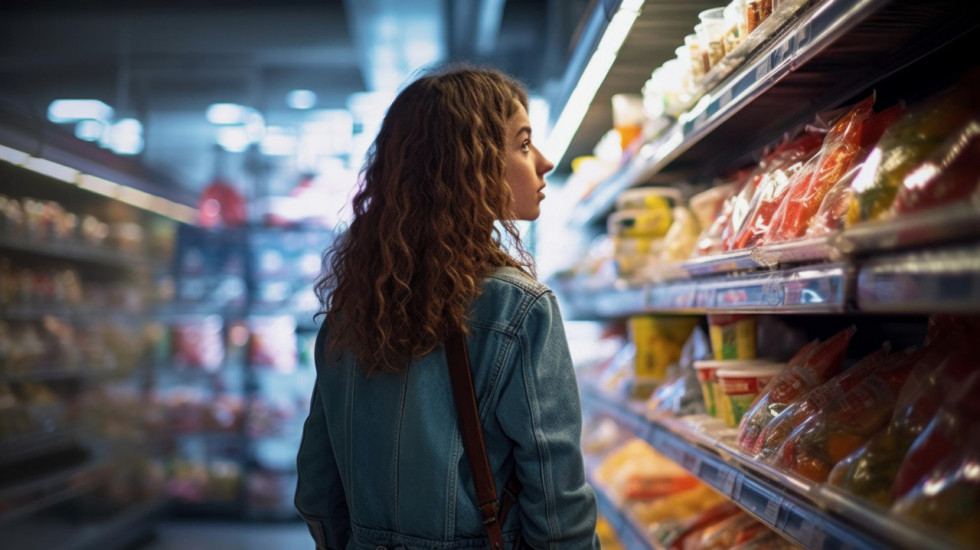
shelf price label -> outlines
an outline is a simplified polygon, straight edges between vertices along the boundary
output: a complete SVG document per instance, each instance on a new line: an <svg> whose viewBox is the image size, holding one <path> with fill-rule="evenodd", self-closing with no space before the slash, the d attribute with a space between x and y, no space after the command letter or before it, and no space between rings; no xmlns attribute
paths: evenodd
<svg viewBox="0 0 980 550"><path fill-rule="evenodd" d="M731 497L735 492L735 487L738 476L737 472L732 469L727 469L722 476L719 488L724 496Z"/></svg>
<svg viewBox="0 0 980 550"><path fill-rule="evenodd" d="M782 497L774 496L767 502L765 510L762 517L765 521L771 525L776 526L778 519L780 510L782 507Z"/></svg>

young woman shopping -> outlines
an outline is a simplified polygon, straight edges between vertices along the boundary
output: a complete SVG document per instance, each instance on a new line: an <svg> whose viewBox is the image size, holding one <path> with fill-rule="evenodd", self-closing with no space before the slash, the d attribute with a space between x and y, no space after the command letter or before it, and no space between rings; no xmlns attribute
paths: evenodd
<svg viewBox="0 0 980 550"><path fill-rule="evenodd" d="M327 256L328 267L316 287L326 315L314 349L318 378L298 457L299 478L295 501L319 548L393 549L398 548L453 549L494 547L491 529L496 528L505 548L597 549L595 493L585 480L580 443L582 412L573 369L558 306L552 292L534 279L530 256L523 249L513 220L535 220L539 216L546 174L554 167L533 144L525 90L511 78L494 70L457 67L420 77L402 90L389 108L362 174L363 184L353 201L354 220ZM497 503L481 502L474 487L481 482L471 465L474 453L461 436L460 418L447 365L458 363L447 343L463 333L482 436L495 491L502 501L516 493L516 503L506 517L499 517Z"/></svg>

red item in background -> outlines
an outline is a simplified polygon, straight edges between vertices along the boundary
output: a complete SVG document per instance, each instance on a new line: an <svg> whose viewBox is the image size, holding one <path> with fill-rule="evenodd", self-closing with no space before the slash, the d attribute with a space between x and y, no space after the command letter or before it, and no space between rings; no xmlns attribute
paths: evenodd
<svg viewBox="0 0 980 550"><path fill-rule="evenodd" d="M952 135L929 159L908 174L898 192L894 209L897 214L923 210L968 199L973 194L980 188L980 143L980 121L973 119Z"/></svg>
<svg viewBox="0 0 980 550"><path fill-rule="evenodd" d="M198 224L203 227L232 226L244 226L247 221L246 203L240 193L227 181L217 177L204 189L199 200L198 209Z"/></svg>
<svg viewBox="0 0 980 550"><path fill-rule="evenodd" d="M827 193L852 165L860 150L862 127L873 111L874 94L854 106L831 127L826 136L817 160L817 165L810 177L802 177L792 184L773 219L769 233L765 236L764 241L774 242L791 239L802 236Z"/></svg>

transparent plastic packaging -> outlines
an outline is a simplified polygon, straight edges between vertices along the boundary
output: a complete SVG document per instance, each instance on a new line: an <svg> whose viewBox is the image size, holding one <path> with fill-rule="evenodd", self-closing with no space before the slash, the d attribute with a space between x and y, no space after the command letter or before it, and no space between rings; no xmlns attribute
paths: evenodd
<svg viewBox="0 0 980 550"><path fill-rule="evenodd" d="M725 251L746 248L756 242L766 230L792 178L799 177L822 144L823 134L814 127L799 137L780 146L761 163L750 181L736 197L730 224L722 236Z"/></svg>
<svg viewBox="0 0 980 550"><path fill-rule="evenodd" d="M848 227L855 224L887 218L905 177L932 154L962 125L963 121L973 118L980 110L980 101L977 97L976 84L980 76L980 72L974 71L965 76L956 86L927 100L903 113L885 132L853 183L854 194L849 206L846 221Z"/></svg>
<svg viewBox="0 0 980 550"><path fill-rule="evenodd" d="M801 237L805 232L810 220L816 212L828 191L836 184L852 165L861 148L861 131L865 121L871 116L874 99L874 94L855 105L829 129L817 158L815 168L809 177L798 178L792 183L772 220L770 230L762 239L766 242L775 242Z"/></svg>
<svg viewBox="0 0 980 550"><path fill-rule="evenodd" d="M946 337L941 345L932 345L930 357L918 362L898 399L892 419L886 428L875 435L868 443L836 465L828 478L829 483L882 506L891 505L891 491L900 466L910 446L936 413L945 396L965 381L974 372L972 357L974 352L966 346L948 348L955 340Z"/></svg>
<svg viewBox="0 0 980 550"><path fill-rule="evenodd" d="M949 137L932 156L907 175L898 191L892 213L897 216L908 213L926 210L957 202L972 202L980 211L980 165L977 161L980 156L980 119L975 118L968 121Z"/></svg>
<svg viewBox="0 0 980 550"><path fill-rule="evenodd" d="M806 232L806 237L821 237L842 228L853 194L852 185L867 158L885 131L900 115L904 107L900 105L894 105L864 120L860 134L860 148L847 171L841 174L838 180L827 190L816 211L810 219Z"/></svg>
<svg viewBox="0 0 980 550"><path fill-rule="evenodd" d="M803 397L807 391L820 385L839 371L850 340L856 330L852 326L821 343L815 340L805 345L788 361L783 371L764 390L760 399L749 409L740 422L737 443L741 449L754 456L759 452L764 441L763 436L768 425L775 419L790 405Z"/></svg>
<svg viewBox="0 0 980 550"><path fill-rule="evenodd" d="M969 424L965 442L937 464L928 474L921 479L909 493L895 503L892 509L899 518L909 518L943 533L967 547L975 547L980 537L980 522L976 521L980 513L980 477L977 473L977 468L980 463L980 424Z"/></svg>
<svg viewBox="0 0 980 550"><path fill-rule="evenodd" d="M898 395L922 354L920 350L894 354L889 359L889 364L878 369L830 404L806 420L795 429L780 447L774 458L774 465L785 471L793 473L815 482L824 482L835 465L862 446L872 436L886 425L892 415Z"/></svg>

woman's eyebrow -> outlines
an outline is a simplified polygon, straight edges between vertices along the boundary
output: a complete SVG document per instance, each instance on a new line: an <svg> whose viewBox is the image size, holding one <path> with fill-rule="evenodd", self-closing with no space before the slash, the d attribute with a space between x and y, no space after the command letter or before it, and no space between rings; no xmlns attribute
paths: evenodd
<svg viewBox="0 0 980 550"><path fill-rule="evenodd" d="M522 126L516 134L516 136L520 136L521 134L526 132L529 135L533 132L529 126Z"/></svg>

